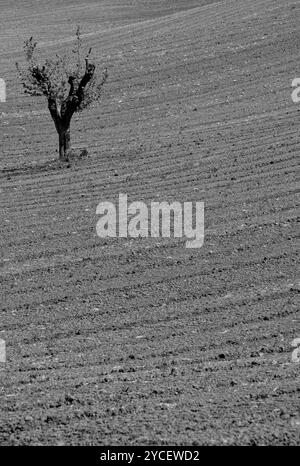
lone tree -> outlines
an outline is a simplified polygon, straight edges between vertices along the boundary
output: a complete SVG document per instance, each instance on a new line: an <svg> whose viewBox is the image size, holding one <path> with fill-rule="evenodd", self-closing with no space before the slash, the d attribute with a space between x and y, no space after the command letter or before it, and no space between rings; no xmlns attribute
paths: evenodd
<svg viewBox="0 0 300 466"><path fill-rule="evenodd" d="M48 103L48 108L55 125L59 138L59 159L62 161L68 161L69 152L71 147L70 136L70 125L72 117L75 112L80 112L100 100L102 88L108 77L107 68L100 77L95 71L96 67L95 64L88 62L92 49L90 48L83 62L82 57L82 42L80 28L78 25L76 33L76 44L70 55L60 56L56 54L55 57L45 60L43 64L38 64L34 56L37 44L32 37L24 42L24 51L27 64L21 68L17 62L16 65L25 94L26 93L32 96L46 96Z"/></svg>

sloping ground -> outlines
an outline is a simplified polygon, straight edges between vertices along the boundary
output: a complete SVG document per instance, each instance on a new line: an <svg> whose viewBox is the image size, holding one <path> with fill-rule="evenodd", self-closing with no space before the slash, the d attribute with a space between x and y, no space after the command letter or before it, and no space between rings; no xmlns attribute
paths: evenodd
<svg viewBox="0 0 300 466"><path fill-rule="evenodd" d="M1 314L1 337L7 342L7 363L2 367L0 444L300 444L299 364L291 362L292 340L300 336L296 237L297 207L297 157L299 153L299 107L291 102L291 82L299 72L299 2L284 0L228 0L148 20L140 13L141 22L118 25L120 2L116 3L116 26L93 31L88 39L102 64L109 66L110 80L104 92L102 105L74 120L73 141L77 152L87 146L90 157L74 160L68 169L55 163L56 134L43 102L23 97L12 72L21 46L7 40L12 51L0 53L9 88L8 102L1 105L2 174L1 179L1 232L4 262L1 272L1 288L6 297ZM199 250L187 250L183 240L150 239L101 239L96 236L96 205L104 200L116 201L120 192L128 193L130 200L205 201L205 245ZM46 30L41 53L63 51L78 18L74 16L66 31L66 20L57 12L61 34L57 40ZM85 10L93 18L101 18L101 6ZM136 2L136 15L145 9L146 2ZM33 26L37 36L44 36L38 22ZM16 29L22 20L21 11L13 24ZM177 2L177 6L194 6L195 2Z"/></svg>
<svg viewBox="0 0 300 466"><path fill-rule="evenodd" d="M213 3L220 0L113 0L96 0L92 1L72 0L54 1L42 0L1 0L0 37L0 52L18 51L25 38L35 34L40 35L40 41L67 41L72 39L71 34L74 38L74 25L80 24L88 35L98 33L104 30L125 26L129 24L160 17L197 7Z"/></svg>

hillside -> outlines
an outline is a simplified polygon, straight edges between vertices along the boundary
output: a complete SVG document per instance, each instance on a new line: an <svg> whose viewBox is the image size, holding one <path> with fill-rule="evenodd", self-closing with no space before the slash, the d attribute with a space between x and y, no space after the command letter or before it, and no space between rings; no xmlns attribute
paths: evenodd
<svg viewBox="0 0 300 466"><path fill-rule="evenodd" d="M297 222L297 157L299 153L299 107L291 101L291 83L299 70L299 2L290 0L159 1L115 0L86 3L78 0L49 2L1 0L0 77L7 81L7 103L0 103L1 147L1 242L2 250L1 287L3 294L0 334L7 344L7 363L1 366L1 414L0 445L43 444L115 444L189 445L220 444L299 444L299 365L291 362L292 340L300 335L298 299L296 226ZM110 70L101 105L75 118L72 124L72 142L76 153L87 147L89 157L73 160L69 168L58 164L56 131L42 98L34 99L23 95L14 70L15 60L21 60L22 41L32 34L40 43L39 52L45 56L70 49L77 22L82 23L86 46L92 45L94 58ZM100 239L96 234L96 207L100 201L116 201L120 193L127 193L131 201L205 201L205 243L201 249L188 250L179 239Z"/></svg>

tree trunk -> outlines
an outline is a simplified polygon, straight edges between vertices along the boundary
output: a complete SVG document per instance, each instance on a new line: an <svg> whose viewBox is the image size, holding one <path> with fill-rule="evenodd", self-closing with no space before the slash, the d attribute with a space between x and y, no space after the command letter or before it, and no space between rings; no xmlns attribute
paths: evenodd
<svg viewBox="0 0 300 466"><path fill-rule="evenodd" d="M70 126L66 128L61 126L58 130L59 138L59 160L63 161L65 162L69 160L69 153L71 148L70 137Z"/></svg>

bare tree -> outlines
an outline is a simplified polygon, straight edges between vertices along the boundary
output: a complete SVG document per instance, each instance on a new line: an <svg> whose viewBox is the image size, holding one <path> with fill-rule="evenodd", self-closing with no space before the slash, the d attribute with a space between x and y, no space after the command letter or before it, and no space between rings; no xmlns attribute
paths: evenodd
<svg viewBox="0 0 300 466"><path fill-rule="evenodd" d="M107 68L100 77L95 71L96 66L89 61L92 49L90 48L83 61L81 56L82 48L82 41L79 25L76 32L76 44L71 54L62 56L55 55L55 58L46 59L42 65L37 62L34 56L37 44L32 37L24 42L24 51L27 64L23 68L16 62L16 66L23 86L24 92L32 96L46 96L48 103L48 107L56 128L59 138L59 159L63 161L68 161L69 152L71 147L70 138L70 125L72 117L75 112L80 112L100 100L102 88L108 77Z"/></svg>

